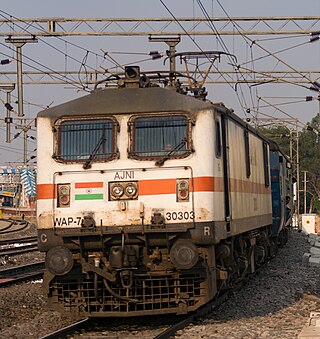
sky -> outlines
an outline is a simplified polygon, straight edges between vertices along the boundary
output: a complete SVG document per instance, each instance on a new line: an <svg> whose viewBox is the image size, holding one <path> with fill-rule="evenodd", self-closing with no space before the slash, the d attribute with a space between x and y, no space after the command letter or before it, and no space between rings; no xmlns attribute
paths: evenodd
<svg viewBox="0 0 320 339"><path fill-rule="evenodd" d="M320 16L320 0L293 1L289 0L270 0L266 1L252 0L235 1L231 0L120 0L115 1L103 0L70 0L66 1L58 0L53 1L33 0L1 0L0 19L12 16L20 19L61 17L66 18L171 18L171 14L177 17L204 17L199 4L203 5L209 15L213 17L243 17ZM127 53L148 53L152 50L166 51L166 45L159 43L149 43L147 37L66 37L62 38L40 38L37 44L28 44L23 47L23 70L33 70L37 68L43 70L83 70L81 63L88 69L112 69L113 63L103 58L103 54L106 50L119 63L136 63L142 57L132 54L111 54L116 52ZM275 38L275 36L250 36L257 44L251 44L240 36L228 37L222 36L222 42L215 37L182 37L182 41L177 47L177 51L199 51L199 46L204 50L220 50L224 47L237 57L237 63L254 70L320 70L320 41L310 44L308 34L297 37ZM240 116L251 120L256 116L255 109L259 111L258 118L269 117L282 119L289 118L298 119L300 129L319 112L318 94L302 87L291 84L277 84L272 83L254 87L243 85L238 86L215 84L206 86L209 100L223 102ZM53 106L86 94L73 86L67 85L24 85L24 110L26 119L33 119L39 111L48 106ZM9 144L5 142L5 128L0 126L0 166L14 166L23 162L23 139L21 134ZM0 37L0 59L15 58L15 49L4 42L4 38ZM167 69L168 65L164 65L162 60L140 63L141 69ZM33 164L30 158L35 154L36 142L28 137L28 163ZM217 66L219 70L232 70L233 66L228 58L223 58ZM0 71L16 70L16 62L1 66ZM28 136L36 137L36 129L32 123ZM6 112L0 101L0 119L4 118ZM306 103L305 96L313 96L314 100ZM5 93L0 92L0 100L5 101ZM267 52L276 54L277 58L271 56L265 57ZM12 129L12 136L20 131ZM14 109L17 110L17 105L13 103ZM287 50L280 53L276 53L280 50ZM18 95L15 89L13 96Z"/></svg>

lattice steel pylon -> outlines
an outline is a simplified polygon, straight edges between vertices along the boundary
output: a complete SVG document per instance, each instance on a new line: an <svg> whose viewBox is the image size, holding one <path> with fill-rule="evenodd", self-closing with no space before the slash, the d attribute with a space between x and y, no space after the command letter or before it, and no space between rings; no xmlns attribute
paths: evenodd
<svg viewBox="0 0 320 339"><path fill-rule="evenodd" d="M313 34L320 31L320 16L282 16L278 17L230 17L232 18L212 17L209 22L206 18L134 18L32 18L20 19L16 18L0 19L0 36L6 37L9 36L23 37L34 35L38 37L61 36L134 36L159 35L191 35L195 36L215 35L211 28L213 23L220 35L258 35Z"/></svg>

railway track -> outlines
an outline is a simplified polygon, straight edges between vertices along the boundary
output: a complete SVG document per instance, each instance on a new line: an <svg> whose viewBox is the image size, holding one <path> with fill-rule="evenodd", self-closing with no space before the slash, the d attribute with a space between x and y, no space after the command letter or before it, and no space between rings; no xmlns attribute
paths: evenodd
<svg viewBox="0 0 320 339"><path fill-rule="evenodd" d="M0 240L0 246L2 246L4 245L17 243L32 242L37 241L37 236L30 236L26 237L23 237L18 239L14 239Z"/></svg>
<svg viewBox="0 0 320 339"><path fill-rule="evenodd" d="M36 263L18 266L10 268L0 270L0 287L8 286L8 285L16 283L23 281L40 277L43 275L45 265L43 261Z"/></svg>
<svg viewBox="0 0 320 339"><path fill-rule="evenodd" d="M40 338L41 339L50 339L65 338L69 335L73 334L74 333L78 330L80 330L83 326L87 325L90 319L89 318L85 318L70 325L53 332Z"/></svg>
<svg viewBox="0 0 320 339"><path fill-rule="evenodd" d="M4 234L16 232L21 231L25 229L29 226L29 222L24 220L10 219L0 219L1 226L0 227L0 234Z"/></svg>
<svg viewBox="0 0 320 339"><path fill-rule="evenodd" d="M130 338L138 332L141 333L141 338L167 339L175 335L176 332L184 328L194 321L204 317L214 309L226 301L230 293L225 293L215 300L207 304L197 311L187 316L170 316L166 315L161 317L157 316L151 317L146 320L133 319L133 318L125 320L116 318L112 319L112 324L106 324L101 319L97 320L89 318L78 321L71 325L60 329L40 338L41 339L45 339L66 338L70 335L74 335L77 333L76 337L79 338L91 339L98 338L121 338L125 337ZM122 323L126 320L126 324Z"/></svg>
<svg viewBox="0 0 320 339"><path fill-rule="evenodd" d="M117 320L117 318L113 318L112 325L106 324L103 321L100 325L93 322L98 320L96 320L89 318L76 322L69 326L60 329L45 336L39 339L47 339L66 338L70 335L77 333L77 338L93 339L100 338L132 338L132 333L141 332L141 338L166 339L174 336L176 332L183 329L193 322L203 319L210 313L225 302L233 294L240 290L247 281L251 279L261 270L263 266L256 269L255 273L249 274L245 279L241 281L231 290L227 291L219 296L196 311L186 316L155 316L146 321L132 318L126 320L127 322L124 326L123 322L123 318ZM140 325L139 321L143 321Z"/></svg>
<svg viewBox="0 0 320 339"><path fill-rule="evenodd" d="M38 250L37 249L37 237L36 236L32 237L27 237L16 239L1 240L0 243L0 257L3 256L15 255L29 252Z"/></svg>

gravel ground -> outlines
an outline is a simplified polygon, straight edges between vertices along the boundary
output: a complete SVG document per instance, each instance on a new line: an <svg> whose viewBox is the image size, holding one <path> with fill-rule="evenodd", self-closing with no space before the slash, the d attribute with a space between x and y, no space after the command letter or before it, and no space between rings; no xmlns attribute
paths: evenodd
<svg viewBox="0 0 320 339"><path fill-rule="evenodd" d="M296 338L308 320L310 311L320 310L320 268L305 267L300 264L303 253L309 251L310 246L307 242L306 236L293 230L287 246L280 250L278 257L271 261L259 274L248 281L242 290L235 293L231 298L203 320L198 322L177 333L175 338L286 338ZM46 305L46 297L43 293L40 282L33 283L29 282L0 289L0 338L30 339L39 338L45 334L72 323L75 319L49 310Z"/></svg>
<svg viewBox="0 0 320 339"><path fill-rule="evenodd" d="M320 268L306 267L302 266L301 261L303 253L309 252L310 246L307 242L307 237L301 233L293 231L287 245L279 251L278 256L269 263L259 274L248 281L242 290L235 293L228 301L212 312L206 320L191 325L182 331L178 331L175 338L237 338L296 338L303 328L308 322L311 311L320 310Z"/></svg>
<svg viewBox="0 0 320 339"><path fill-rule="evenodd" d="M60 328L62 326L67 326L75 321L66 315L61 315L60 313L49 310L46 305L46 297L43 292L42 287L42 281L28 282L0 289L0 339L10 338L17 339L39 338L50 332ZM42 261L45 257L44 253L35 251L27 253L13 256L0 257L0 269ZM36 225L31 223L24 230L17 232L9 233L0 235L1 239L11 239L17 237L36 236ZM18 228L22 228L17 226L10 229Z"/></svg>

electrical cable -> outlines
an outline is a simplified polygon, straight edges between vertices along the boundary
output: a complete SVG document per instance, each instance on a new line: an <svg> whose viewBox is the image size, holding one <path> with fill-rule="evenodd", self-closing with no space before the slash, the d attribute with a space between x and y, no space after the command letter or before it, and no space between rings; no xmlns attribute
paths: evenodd
<svg viewBox="0 0 320 339"><path fill-rule="evenodd" d="M216 0L218 4L222 10L228 18L240 35L244 37L250 41L252 45L253 44L254 44L265 52L268 53L280 62L286 66L293 71L299 74L305 79L312 84L313 82L312 80L297 70L289 64L282 60L272 53L271 53L265 48L259 44L255 41L248 37L243 34L242 33L239 29L238 26L238 24L233 21L224 8L221 4L219 0Z"/></svg>
<svg viewBox="0 0 320 339"><path fill-rule="evenodd" d="M24 54L24 58L26 58L36 64L56 74L48 74L51 78L55 78L59 80L63 80L65 78L64 76L60 76L59 73L46 66L35 60L25 55ZM44 71L32 65L27 63L24 61L21 63L31 68L41 72L44 73L46 73ZM65 82L70 85L77 88L78 89L83 90L83 88L71 82L72 81L74 81L72 79L70 80ZM15 50L13 48L5 44L0 42L0 46L1 45L8 49L13 50ZM8 56L8 55L2 52L0 53L3 55ZM15 58L14 58L15 60L17 59Z"/></svg>
<svg viewBox="0 0 320 339"><path fill-rule="evenodd" d="M190 35L179 21L172 12L166 5L163 1L164 0L159 0L176 22L190 39L196 46L201 52L205 54L205 53L198 43L196 42L194 38L190 37L192 36ZM235 90L231 84L227 81L223 73L220 72L218 68L214 65L213 66L220 75L232 89L233 91ZM243 106L237 93L236 92L238 100L243 110L245 115L246 115L245 107L243 107ZM208 59L209 61L209 58Z"/></svg>
<svg viewBox="0 0 320 339"><path fill-rule="evenodd" d="M288 47L284 49L273 52L274 53L268 52L268 54L266 55L264 55L253 60L251 61L258 61L271 56L282 53L282 52L286 52L290 50L310 43L310 41L308 41ZM245 62L238 65L238 66L242 66L247 64L249 62ZM257 40L256 39L252 45L252 46L255 45ZM278 62L280 62L279 59ZM298 74L300 74L299 72Z"/></svg>
<svg viewBox="0 0 320 339"><path fill-rule="evenodd" d="M207 20L211 28L217 39L218 40L219 40L221 45L225 52L230 53L220 34L209 15L205 7L202 3L201 0L197 0L197 2L204 16ZM247 85L249 89L252 105L253 107L254 105L253 98L252 94L251 89L246 79L240 70L241 69L235 68L236 72L237 82L240 83L239 74L238 75L239 72L241 77ZM240 90L240 93L244 102L244 104L240 103L243 109L245 114L246 115L248 108L248 104L246 103L246 99L243 91L241 86L239 86ZM234 65L234 60L232 60L229 56L230 64ZM234 90L238 96L238 86L236 86ZM240 97L238 100L240 101Z"/></svg>

